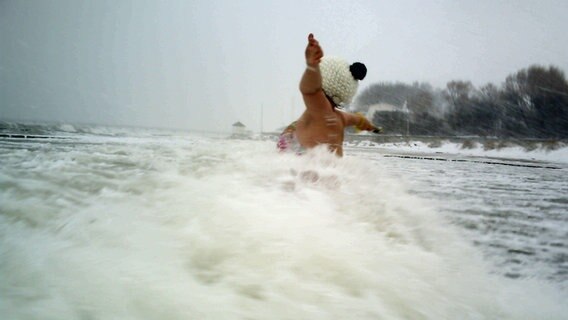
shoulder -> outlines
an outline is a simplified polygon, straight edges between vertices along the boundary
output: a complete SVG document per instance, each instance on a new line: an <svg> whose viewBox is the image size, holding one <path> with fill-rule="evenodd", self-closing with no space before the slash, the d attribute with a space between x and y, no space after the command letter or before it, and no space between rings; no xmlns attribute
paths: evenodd
<svg viewBox="0 0 568 320"><path fill-rule="evenodd" d="M345 124L345 125L349 126L356 125L359 121L359 115L351 113L338 109L338 112L340 116L343 120Z"/></svg>
<svg viewBox="0 0 568 320"><path fill-rule="evenodd" d="M329 110L331 109L331 104L325 95L325 93L320 89L313 93L302 93L302 96L305 103L306 109L310 112L319 112Z"/></svg>

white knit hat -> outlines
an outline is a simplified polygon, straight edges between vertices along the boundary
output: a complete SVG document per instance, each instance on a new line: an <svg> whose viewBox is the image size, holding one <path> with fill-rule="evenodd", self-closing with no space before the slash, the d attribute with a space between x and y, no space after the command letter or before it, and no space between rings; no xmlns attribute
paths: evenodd
<svg viewBox="0 0 568 320"><path fill-rule="evenodd" d="M324 93L334 101L338 106L350 103L357 90L358 84L358 80L364 79L367 71L364 64L356 62L351 65L346 61L340 58L327 56L322 59L320 65L319 65L322 77L322 86Z"/></svg>

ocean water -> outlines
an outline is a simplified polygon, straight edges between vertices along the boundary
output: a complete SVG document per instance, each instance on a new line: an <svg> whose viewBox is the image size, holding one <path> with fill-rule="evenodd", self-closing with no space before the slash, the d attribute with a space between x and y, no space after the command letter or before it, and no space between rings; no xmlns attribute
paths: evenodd
<svg viewBox="0 0 568 320"><path fill-rule="evenodd" d="M320 149L301 157L278 154L272 141L239 140L178 132L126 129L82 128L66 125L26 127L28 134L49 138L0 138L0 318L5 319L565 319L567 314L567 173L565 169L555 170L387 158L380 153L349 148L341 160ZM22 126L4 126L2 133L23 130Z"/></svg>

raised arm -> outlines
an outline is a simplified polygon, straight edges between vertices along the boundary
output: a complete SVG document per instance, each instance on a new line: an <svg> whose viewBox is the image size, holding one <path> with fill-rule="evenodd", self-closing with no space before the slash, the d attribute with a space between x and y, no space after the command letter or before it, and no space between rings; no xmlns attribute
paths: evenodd
<svg viewBox="0 0 568 320"><path fill-rule="evenodd" d="M305 51L306 64L307 64L305 71L300 82L300 90L302 94L307 95L316 93L322 89L322 79L319 67L319 65L323 56L323 51L320 46L318 41L314 38L313 34L310 33L308 37L308 44Z"/></svg>

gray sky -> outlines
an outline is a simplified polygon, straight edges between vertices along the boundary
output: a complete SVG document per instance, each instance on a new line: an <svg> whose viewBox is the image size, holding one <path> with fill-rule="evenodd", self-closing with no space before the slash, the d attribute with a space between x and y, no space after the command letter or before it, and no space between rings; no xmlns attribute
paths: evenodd
<svg viewBox="0 0 568 320"><path fill-rule="evenodd" d="M178 128L219 131L229 131L233 122L240 121L256 132L260 129L260 109L264 109L264 130L272 130L290 122L300 114L303 106L297 87L305 65L303 53L308 33L313 32L327 54L342 56L351 61L362 61L370 72L360 86L360 91L371 84L384 81L429 82L437 87L444 87L446 82L457 79L470 80L477 86L490 82L501 85L506 76L532 64L555 65L568 72L568 1L439 0L435 1L337 1L333 0L281 1L214 1L84 0L22 1L0 0L0 119L34 120Z"/></svg>

